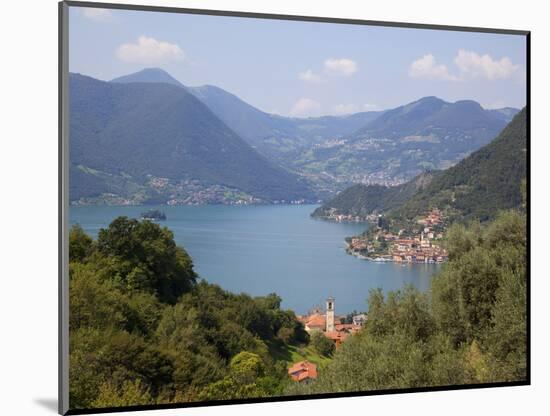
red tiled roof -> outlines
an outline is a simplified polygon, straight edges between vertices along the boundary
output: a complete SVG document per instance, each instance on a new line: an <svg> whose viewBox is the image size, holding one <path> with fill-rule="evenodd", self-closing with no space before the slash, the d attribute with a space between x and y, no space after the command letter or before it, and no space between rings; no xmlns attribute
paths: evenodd
<svg viewBox="0 0 550 416"><path fill-rule="evenodd" d="M317 378L317 368L315 364L309 362L309 361L305 360L294 364L288 369L288 373L294 381L302 381L308 378L312 379Z"/></svg>
<svg viewBox="0 0 550 416"><path fill-rule="evenodd" d="M318 314L313 314L308 317L306 321L306 325L309 327L322 327L324 328L326 324L325 316Z"/></svg>

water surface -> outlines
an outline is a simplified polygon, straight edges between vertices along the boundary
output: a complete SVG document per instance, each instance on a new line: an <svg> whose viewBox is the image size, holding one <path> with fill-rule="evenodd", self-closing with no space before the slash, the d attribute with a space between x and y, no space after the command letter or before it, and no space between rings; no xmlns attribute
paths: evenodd
<svg viewBox="0 0 550 416"><path fill-rule="evenodd" d="M274 292L283 298L283 307L292 309L299 313L304 313L314 305L323 304L327 296L335 296L337 314L344 314L354 310L363 311L367 309L366 301L370 289L380 287L386 292L400 288L405 284L410 283L422 290L428 290L432 274L441 266L425 264L401 265L390 263L376 263L356 258L345 253L345 237L363 232L367 224L349 223L335 223L312 219L309 215L317 206L312 205L230 206L209 205L205 206L120 207L102 206L70 207L70 223L78 223L95 238L100 228L106 227L115 217L122 215L138 218L141 212L151 208L159 208L167 214L167 220L160 222L174 232L176 242L185 248L192 257L197 273L203 278L233 292L244 292L254 295L263 295Z"/></svg>

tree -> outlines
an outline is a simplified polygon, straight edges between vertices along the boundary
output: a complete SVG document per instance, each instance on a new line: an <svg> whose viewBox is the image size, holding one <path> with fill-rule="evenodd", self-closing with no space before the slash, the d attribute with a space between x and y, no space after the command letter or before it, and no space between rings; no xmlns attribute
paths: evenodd
<svg viewBox="0 0 550 416"><path fill-rule="evenodd" d="M321 355L328 357L332 356L335 350L335 345L333 341L329 339L320 331L314 331L311 337L311 343L316 351Z"/></svg>
<svg viewBox="0 0 550 416"><path fill-rule="evenodd" d="M92 407L95 408L116 407L155 404L147 387L142 384L141 380L137 379L134 381L125 381L120 388L109 382L103 383L100 388L98 397L92 402Z"/></svg>
<svg viewBox="0 0 550 416"><path fill-rule="evenodd" d="M232 376L239 384L251 384L259 377L264 375L265 371L265 367L260 357L256 354L246 351L242 351L231 359L229 368Z"/></svg>
<svg viewBox="0 0 550 416"><path fill-rule="evenodd" d="M234 294L202 280L196 284L191 261L183 249L176 247L171 233L155 224L144 223L119 217L107 229L100 231L98 241L94 242L80 228L73 231L73 243L77 243L70 266L70 401L72 409L121 406L132 404L167 403L211 399L259 397L281 394L287 381L286 366L272 357L267 343L307 339L307 334L293 312L280 310L281 299L275 294L259 298ZM177 288L170 296L162 290L168 287Z"/></svg>
<svg viewBox="0 0 550 416"><path fill-rule="evenodd" d="M201 400L213 400L242 398L261 397L267 394L259 382L261 378L265 375L265 367L260 357L256 354L245 351L243 351L231 359L229 370L229 374L222 380L220 380L208 386L202 391L200 396Z"/></svg>
<svg viewBox="0 0 550 416"><path fill-rule="evenodd" d="M525 215L515 211L503 212L490 224L453 227L447 238L447 244L452 255L449 261L433 279L430 294L423 294L410 286L384 295L381 289L371 291L368 302L368 319L363 330L345 341L314 383L307 385L292 385L287 390L287 394L304 394L419 387L525 380L527 371L526 294L526 230ZM312 344L316 341L319 334L312 334Z"/></svg>
<svg viewBox="0 0 550 416"><path fill-rule="evenodd" d="M193 269L192 260L183 248L176 246L172 233L166 228L162 228L157 224L150 221L140 221L123 217L118 217L106 228L99 231L97 245L99 253L112 259L111 265L112 271L128 289L133 290L148 291L158 296L161 301L174 304L181 295L191 289L197 277Z"/></svg>
<svg viewBox="0 0 550 416"><path fill-rule="evenodd" d="M92 252L94 248L93 245L93 240L85 233L83 229L79 224L74 224L69 233L69 257L71 262L83 262Z"/></svg>

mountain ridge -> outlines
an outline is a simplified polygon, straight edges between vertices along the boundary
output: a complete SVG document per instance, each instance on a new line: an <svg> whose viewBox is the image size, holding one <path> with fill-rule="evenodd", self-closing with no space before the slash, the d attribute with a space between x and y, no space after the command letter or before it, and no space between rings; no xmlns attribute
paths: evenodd
<svg viewBox="0 0 550 416"><path fill-rule="evenodd" d="M71 163L74 167L81 166L102 172L108 175L127 176L138 185L144 185L153 178L164 178L173 182L184 180L197 181L206 186L218 185L243 191L261 200L281 200L307 198L313 196L301 178L277 166L259 154L212 113L207 106L183 88L167 83L110 83L71 73L70 80L71 106ZM162 189L158 186L154 189L148 188L155 197Z"/></svg>
<svg viewBox="0 0 550 416"><path fill-rule="evenodd" d="M491 142L473 153L452 167L445 170L425 173L402 185L391 187L356 185L345 190L316 210L312 215L316 217L328 217L334 213L351 216L365 217L372 214L381 213L387 214L391 218L404 218L410 221L434 207L444 209L450 220L469 220L474 219L485 221L493 219L499 210L519 207L522 201L520 186L527 173L526 147L526 111L524 107L511 121ZM428 177L420 185L418 180Z"/></svg>

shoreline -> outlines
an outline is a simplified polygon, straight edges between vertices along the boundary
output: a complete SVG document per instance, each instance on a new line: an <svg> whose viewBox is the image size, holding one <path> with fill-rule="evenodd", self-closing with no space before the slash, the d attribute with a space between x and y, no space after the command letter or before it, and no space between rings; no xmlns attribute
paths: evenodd
<svg viewBox="0 0 550 416"><path fill-rule="evenodd" d="M445 261L439 261L441 262L434 261L430 262L422 261L396 261L390 257L369 257L354 251L350 249L350 244L348 244L345 250L347 254L357 258L361 260L365 260L370 262L379 263L392 263L405 265L414 264L423 265L421 264L432 265L440 265L445 263Z"/></svg>

